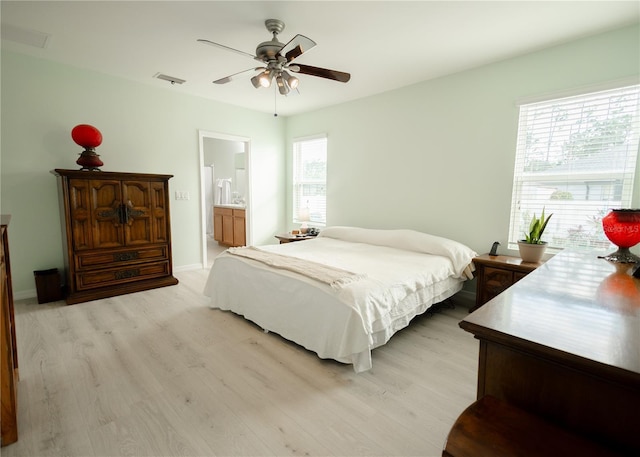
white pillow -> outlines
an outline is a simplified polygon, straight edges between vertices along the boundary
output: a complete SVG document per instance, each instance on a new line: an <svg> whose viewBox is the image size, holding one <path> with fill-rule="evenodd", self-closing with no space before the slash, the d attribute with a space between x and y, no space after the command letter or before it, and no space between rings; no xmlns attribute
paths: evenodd
<svg viewBox="0 0 640 457"><path fill-rule="evenodd" d="M365 243L375 245L384 246L447 257L451 260L457 277L462 277L463 273L477 253L465 245L453 240L408 229L370 229L354 227L336 226L324 228L318 236L328 237L345 241Z"/></svg>

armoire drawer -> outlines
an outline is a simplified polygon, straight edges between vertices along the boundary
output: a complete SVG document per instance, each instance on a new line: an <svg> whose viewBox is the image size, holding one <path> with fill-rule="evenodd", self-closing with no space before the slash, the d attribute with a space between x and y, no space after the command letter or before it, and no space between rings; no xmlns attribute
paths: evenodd
<svg viewBox="0 0 640 457"><path fill-rule="evenodd" d="M124 266L117 268L108 268L76 273L76 289L83 290L97 288L102 288L119 284L166 276L170 274L170 266L169 261L164 261L160 262L156 262L137 264Z"/></svg>
<svg viewBox="0 0 640 457"><path fill-rule="evenodd" d="M142 262L168 260L168 245L161 245L159 246L141 248L103 251L90 253L78 253L74 256L75 260L75 265L77 270L92 269L98 267L104 267L115 266L125 264Z"/></svg>

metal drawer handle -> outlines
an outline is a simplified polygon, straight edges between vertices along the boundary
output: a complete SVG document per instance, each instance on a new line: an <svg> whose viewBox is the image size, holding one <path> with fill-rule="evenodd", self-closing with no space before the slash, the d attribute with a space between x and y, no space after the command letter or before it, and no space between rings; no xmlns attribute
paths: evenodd
<svg viewBox="0 0 640 457"><path fill-rule="evenodd" d="M128 269L130 270L125 270L117 271L115 274L115 278L119 280L121 279L125 279L135 277L140 275L140 270L138 269Z"/></svg>
<svg viewBox="0 0 640 457"><path fill-rule="evenodd" d="M135 251L132 252L114 253L113 256L114 261L127 261L134 260L139 258L139 252Z"/></svg>

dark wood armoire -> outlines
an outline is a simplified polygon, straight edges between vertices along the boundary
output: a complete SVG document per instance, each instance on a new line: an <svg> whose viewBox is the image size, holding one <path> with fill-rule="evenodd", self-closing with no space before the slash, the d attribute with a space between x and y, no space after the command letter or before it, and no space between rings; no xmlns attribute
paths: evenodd
<svg viewBox="0 0 640 457"><path fill-rule="evenodd" d="M54 169L52 173L57 176L65 257L66 303L71 304L177 284L178 280L172 275L171 239L168 182L172 175Z"/></svg>

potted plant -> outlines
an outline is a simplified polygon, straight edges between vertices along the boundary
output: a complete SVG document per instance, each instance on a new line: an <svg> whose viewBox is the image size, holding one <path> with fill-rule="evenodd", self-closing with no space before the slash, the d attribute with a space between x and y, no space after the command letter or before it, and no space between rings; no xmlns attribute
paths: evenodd
<svg viewBox="0 0 640 457"><path fill-rule="evenodd" d="M553 214L549 214L545 219L545 210L543 209L540 218L536 217L535 212L529 226L529 232L525 234L525 239L518 241L518 244L520 255L523 261L536 263L540 261L545 251L547 244L546 242L541 240L542 235L550 219Z"/></svg>

